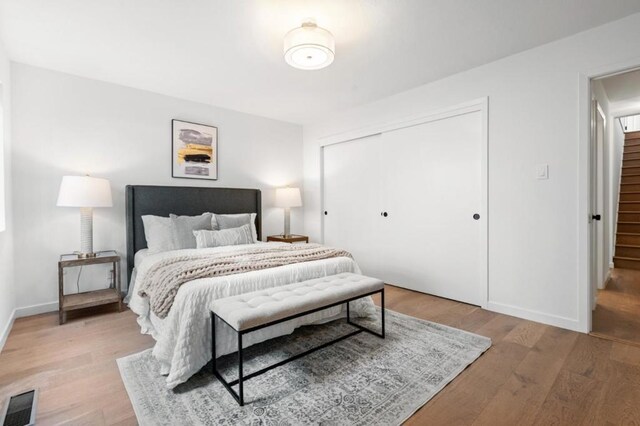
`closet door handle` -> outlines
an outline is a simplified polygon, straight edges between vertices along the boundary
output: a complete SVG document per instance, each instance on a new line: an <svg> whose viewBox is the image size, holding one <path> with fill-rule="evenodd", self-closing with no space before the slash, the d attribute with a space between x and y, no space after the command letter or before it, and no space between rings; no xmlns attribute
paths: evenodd
<svg viewBox="0 0 640 426"><path fill-rule="evenodd" d="M601 215L599 214L595 214L597 215L592 215L592 219L598 221L602 220L601 219Z"/></svg>
<svg viewBox="0 0 640 426"><path fill-rule="evenodd" d="M324 214L325 216L329 214L328 213L327 211L324 211Z"/></svg>
<svg viewBox="0 0 640 426"><path fill-rule="evenodd" d="M381 212L381 216L386 217L388 216L388 213L386 212Z"/></svg>
<svg viewBox="0 0 640 426"><path fill-rule="evenodd" d="M480 219L480 215L477 213L476 212L473 216L474 221L475 220L479 220Z"/></svg>

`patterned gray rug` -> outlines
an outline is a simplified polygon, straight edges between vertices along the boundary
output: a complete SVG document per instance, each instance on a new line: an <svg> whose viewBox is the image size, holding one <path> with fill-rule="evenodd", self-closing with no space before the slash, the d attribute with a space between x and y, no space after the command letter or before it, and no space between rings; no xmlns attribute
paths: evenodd
<svg viewBox="0 0 640 426"><path fill-rule="evenodd" d="M456 329L410 317L387 310L387 336L384 340L366 333L361 333L245 382L245 407L240 407L227 391L210 373L209 366L174 390L168 390L150 349L118 360L119 369L140 425L292 425L315 424L344 425L399 425L435 395L492 345L490 339ZM266 342L246 350L245 374L353 330L344 320L327 324L299 328L294 334ZM235 358L232 354L219 360L220 369L228 380L238 377Z"/></svg>

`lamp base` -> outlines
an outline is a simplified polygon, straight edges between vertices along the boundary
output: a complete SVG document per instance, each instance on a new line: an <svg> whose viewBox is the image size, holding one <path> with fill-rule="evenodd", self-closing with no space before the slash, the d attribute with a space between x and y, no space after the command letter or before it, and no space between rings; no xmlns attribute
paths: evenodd
<svg viewBox="0 0 640 426"><path fill-rule="evenodd" d="M284 230L283 235L285 238L289 238L291 234L290 231L290 207L289 209L288 207L284 209Z"/></svg>
<svg viewBox="0 0 640 426"><path fill-rule="evenodd" d="M92 208L80 208L81 218L81 229L80 234L81 238L80 245L80 251L77 252L79 258L92 258L97 256L93 251L92 226Z"/></svg>

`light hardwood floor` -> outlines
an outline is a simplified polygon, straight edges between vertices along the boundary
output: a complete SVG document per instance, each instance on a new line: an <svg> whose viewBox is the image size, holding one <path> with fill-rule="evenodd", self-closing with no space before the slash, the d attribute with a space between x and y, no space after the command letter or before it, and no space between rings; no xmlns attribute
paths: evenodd
<svg viewBox="0 0 640 426"><path fill-rule="evenodd" d="M611 269L610 278L605 289L598 291L598 297L596 309L594 310L592 322L593 334L599 336L616 340L625 341L640 346L640 270L622 269Z"/></svg>
<svg viewBox="0 0 640 426"><path fill-rule="evenodd" d="M494 346L409 419L408 425L441 425L488 424L495 425L562 424L571 425L640 424L640 348L493 313L468 305L388 286L386 297L388 309L449 325L491 337ZM152 339L141 334L131 311L68 320L67 324L58 327L56 313L18 319L0 356L0 395L35 386L41 389L38 417L39 424L135 424L135 418L115 362L117 358L152 346Z"/></svg>

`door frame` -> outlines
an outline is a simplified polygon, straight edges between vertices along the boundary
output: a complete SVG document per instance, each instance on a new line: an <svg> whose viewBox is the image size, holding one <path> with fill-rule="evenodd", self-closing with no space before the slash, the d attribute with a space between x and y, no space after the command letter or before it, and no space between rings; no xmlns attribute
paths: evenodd
<svg viewBox="0 0 640 426"><path fill-rule="evenodd" d="M605 260L607 241L608 223L610 211L606 205L605 195L609 195L605 187L609 180L604 178L609 174L608 158L606 154L605 144L608 140L606 133L607 129L607 118L599 102L592 92L591 109L591 123L590 146L589 195L590 215L589 219L590 227L589 245L590 249L590 274L591 302L592 310L595 309L597 298L597 290L601 288L608 275L606 271L609 266L609 262ZM601 220L596 220L592 218L593 213L601 215ZM598 125L598 117L602 117L602 130ZM597 138L600 130L602 134L602 142Z"/></svg>
<svg viewBox="0 0 640 426"><path fill-rule="evenodd" d="M587 333L592 331L592 308L594 295L592 287L592 282L590 262L590 231L591 223L590 186L591 176L590 155L592 131L592 99L593 95L591 87L592 80L636 70L640 68L639 58L635 58L622 62L602 66L591 69L578 75L579 85L579 110L578 119L579 131L578 140L579 144L578 153L578 209L577 213L578 249L577 269L578 279L578 326L576 331Z"/></svg>
<svg viewBox="0 0 640 426"><path fill-rule="evenodd" d="M481 249L480 253L481 277L480 281L481 291L481 307L487 309L489 294L489 248L488 223L489 219L488 210L488 147L489 125L488 120L489 100L488 96L452 106L387 121L368 126L353 129L324 137L319 139L320 177L320 193L321 207L318 213L320 217L322 240L324 244L325 221L323 213L325 209L324 184L324 150L326 146L342 143L382 133L427 123L446 119L474 112L480 112L482 125L481 136L481 199L480 214L485 220L480 220Z"/></svg>
<svg viewBox="0 0 640 426"><path fill-rule="evenodd" d="M596 150L597 153L596 166L597 177L596 182L596 204L597 214L601 214L602 218L596 231L596 236L597 240L601 246L597 248L596 256L599 264L599 270L597 275L596 286L597 289L603 288L604 284L608 278L609 261L606 257L614 255L607 251L607 243L608 235L611 231L608 226L607 216L611 213L607 204L609 198L610 170L608 147L612 142L608 136L609 128L608 120L598 100L594 99L596 110L595 132ZM602 117L602 140L600 145L598 139L598 116ZM593 307L595 310L595 304L598 296L594 294L593 301Z"/></svg>

